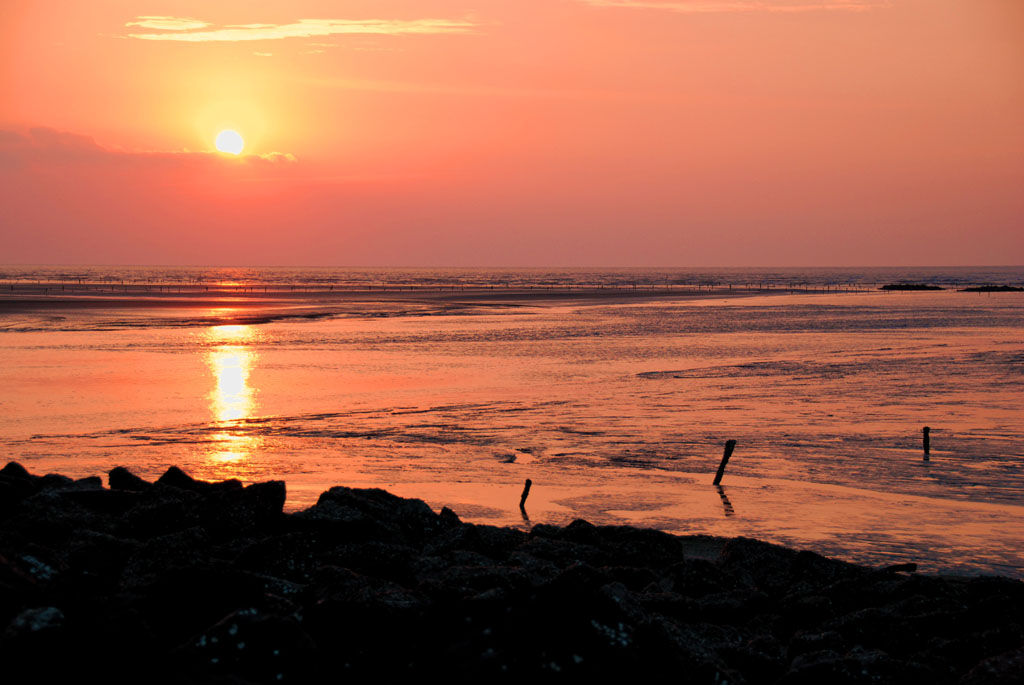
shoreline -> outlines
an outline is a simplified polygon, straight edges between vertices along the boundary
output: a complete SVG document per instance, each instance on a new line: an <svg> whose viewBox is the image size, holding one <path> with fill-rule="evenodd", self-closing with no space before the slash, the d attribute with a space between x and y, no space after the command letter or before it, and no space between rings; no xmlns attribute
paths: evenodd
<svg viewBox="0 0 1024 685"><path fill-rule="evenodd" d="M33 677L103 672L107 680L135 679L141 671L156 682L278 682L342 676L390 680L436 673L457 680L487 676L504 681L527 676L630 677L686 672L696 682L1015 682L1024 661L1024 582L995 576L957 577L915 573L912 563L879 570L745 538L682 536L626 526L594 526L580 519L564 527L537 524L528 531L465 523L448 507L436 513L421 500L399 498L382 490L333 487L307 510L284 514L285 483L198 482L174 467L151 484L118 467L106 479L33 476L13 462L0 471L0 618L6 627L0 653L14 669L28 667ZM113 645L118 652L115 671L94 660Z"/></svg>
<svg viewBox="0 0 1024 685"><path fill-rule="evenodd" d="M96 307L110 308L147 307L208 308L219 304L243 307L253 307L307 303L323 305L359 302L476 302L523 303L576 301L625 302L651 300L703 299L711 297L738 297L777 294L814 294L820 292L787 288L737 289L684 286L651 288L604 287L500 288L488 287L402 288L396 287L372 288L291 290L277 289L267 291L257 288L204 291L191 287L181 290L156 291L151 289L56 291L40 286L22 286L16 291L0 291L0 313L9 309L85 308Z"/></svg>

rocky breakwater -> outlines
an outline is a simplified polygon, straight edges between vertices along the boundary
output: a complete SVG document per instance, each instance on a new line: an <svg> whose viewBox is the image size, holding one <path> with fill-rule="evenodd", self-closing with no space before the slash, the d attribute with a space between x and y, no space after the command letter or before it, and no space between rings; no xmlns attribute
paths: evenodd
<svg viewBox="0 0 1024 685"><path fill-rule="evenodd" d="M592 679L596 682L634 682L637 678L703 683L1024 683L1024 582L993 577L957 578L915 574L907 568L870 569L749 539L726 540L623 527L596 527L582 520L563 527L536 525L530 531L465 524L449 508L436 513L423 502L378 491L333 487L306 511L284 514L285 483L199 482L174 467L152 484L118 467L109 473L109 488L98 477L75 480L57 475L35 476L13 462L0 471L0 670L4 683L100 678L102 682L207 682L404 681L430 675L450 680Z"/></svg>

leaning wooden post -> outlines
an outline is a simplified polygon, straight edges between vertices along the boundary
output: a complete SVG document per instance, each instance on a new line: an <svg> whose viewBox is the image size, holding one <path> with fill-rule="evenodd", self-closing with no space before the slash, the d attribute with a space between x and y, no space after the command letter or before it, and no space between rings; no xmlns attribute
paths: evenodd
<svg viewBox="0 0 1024 685"><path fill-rule="evenodd" d="M923 443L924 461L930 461L930 427L926 426L922 428L923 439Z"/></svg>
<svg viewBox="0 0 1024 685"><path fill-rule="evenodd" d="M524 488L521 496L520 507L521 511L525 512L525 505L532 485L532 481L530 479L526 479Z"/></svg>
<svg viewBox="0 0 1024 685"><path fill-rule="evenodd" d="M719 485L722 479L727 464L736 444L736 440L729 439L725 444L724 453L712 485Z"/></svg>

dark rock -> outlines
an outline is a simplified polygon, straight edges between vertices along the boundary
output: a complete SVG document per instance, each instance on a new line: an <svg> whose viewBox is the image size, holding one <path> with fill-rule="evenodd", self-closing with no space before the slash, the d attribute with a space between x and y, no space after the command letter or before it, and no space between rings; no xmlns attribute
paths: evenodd
<svg viewBox="0 0 1024 685"><path fill-rule="evenodd" d="M604 567L604 572L616 581L620 582L634 592L642 591L652 585L657 586L660 580L659 576L649 568L645 567L627 566L616 566Z"/></svg>
<svg viewBox="0 0 1024 685"><path fill-rule="evenodd" d="M41 594L41 590L35 578L15 563L4 556L0 554L0 626L6 625L9 620L28 605L37 602Z"/></svg>
<svg viewBox="0 0 1024 685"><path fill-rule="evenodd" d="M463 523L455 512L446 506L444 506L439 514L442 523L447 527L452 528L460 526Z"/></svg>
<svg viewBox="0 0 1024 685"><path fill-rule="evenodd" d="M434 555L453 550L469 551L483 555L492 560L506 560L511 552L517 549L528 537L526 533L515 529L476 525L467 523L447 528L429 540L424 547L424 553Z"/></svg>
<svg viewBox="0 0 1024 685"><path fill-rule="evenodd" d="M604 526L599 529L599 535L605 548L610 552L614 564L622 565L663 567L676 563L683 559L682 545L676 536L653 529L643 529L621 526Z"/></svg>
<svg viewBox="0 0 1024 685"><path fill-rule="evenodd" d="M904 661L892 658L883 651L866 649L855 645L852 649L841 655L834 651L808 653L796 658L791 665L790 669L779 682L788 685L795 683L879 683L935 682L935 671L914 661Z"/></svg>
<svg viewBox="0 0 1024 685"><path fill-rule="evenodd" d="M788 645L787 656L791 661L800 656L811 653L832 652L842 649L846 642L842 635L833 631L810 633L800 632L793 636Z"/></svg>
<svg viewBox="0 0 1024 685"><path fill-rule="evenodd" d="M85 528L95 530L107 530L112 527L113 522L109 517L93 512L77 503L74 497L82 493L60 488L43 489L22 501L4 524L6 528L17 531L28 538L45 544L58 543L66 538L76 530Z"/></svg>
<svg viewBox="0 0 1024 685"><path fill-rule="evenodd" d="M675 563L666 570L666 577L671 583L670 589L685 596L696 597L714 593L726 592L738 586L738 581L730 572L711 562L701 559L689 559Z"/></svg>
<svg viewBox="0 0 1024 685"><path fill-rule="evenodd" d="M538 526L535 526L528 540L518 549L523 553L553 562L560 568L566 568L578 562L584 562L596 567L607 565L612 562L611 555L597 547L533 533Z"/></svg>
<svg viewBox="0 0 1024 685"><path fill-rule="evenodd" d="M563 528L554 530L554 535L548 535L558 538L586 545L597 546L601 546L601 537L597 527L583 519L576 519L567 526ZM545 528L541 528L536 534L540 535L548 532Z"/></svg>
<svg viewBox="0 0 1024 685"><path fill-rule="evenodd" d="M951 638L932 638L927 649L916 655L917 660L927 663L946 664L952 672L963 673L987 657L1007 651L1011 651L1024 644L1024 629L1017 623L993 624L990 628L966 634L961 634Z"/></svg>
<svg viewBox="0 0 1024 685"><path fill-rule="evenodd" d="M74 482L72 478L58 474L47 474L37 479L36 482L39 489L44 490L64 489L73 486Z"/></svg>
<svg viewBox="0 0 1024 685"><path fill-rule="evenodd" d="M56 606L39 606L26 609L13 618L6 628L0 640L0 661L3 665L5 682L59 682L67 673L64 656L72 645L68 640L67 620L63 611Z"/></svg>
<svg viewBox="0 0 1024 685"><path fill-rule="evenodd" d="M113 490L120 490L142 492L150 488L152 484L137 476L123 467L116 467L108 473L108 481L109 487Z"/></svg>
<svg viewBox="0 0 1024 685"><path fill-rule="evenodd" d="M238 566L302 583L309 581L317 569L325 563L325 552L333 546L323 541L317 534L297 532L268 537L255 541L243 549L237 559Z"/></svg>
<svg viewBox="0 0 1024 685"><path fill-rule="evenodd" d="M415 584L415 573L414 564L419 555L415 549L406 545L390 543L365 542L358 543L338 545L326 556L332 565L348 568L358 573L409 585Z"/></svg>
<svg viewBox="0 0 1024 685"><path fill-rule="evenodd" d="M96 475L75 480L71 485L71 488L75 490L92 491L103 490L103 486L102 479Z"/></svg>
<svg viewBox="0 0 1024 685"><path fill-rule="evenodd" d="M444 521L422 500L401 498L379 489L357 489L337 486L321 494L316 505L298 515L306 519L343 524L347 533L365 540L376 539L409 544L420 545L427 539L449 528L449 522Z"/></svg>
<svg viewBox="0 0 1024 685"><path fill-rule="evenodd" d="M132 508L140 501L136 492L88 488L90 489L85 489L68 491L64 494L72 501L86 509L98 513L120 515Z"/></svg>
<svg viewBox="0 0 1024 685"><path fill-rule="evenodd" d="M266 579L234 568L223 562L212 561L191 566L175 566L156 576L150 576L150 583L133 586L132 593L138 597L135 604L144 622L158 639L177 645L229 613L242 608L261 607L267 602L265 589L267 585Z"/></svg>
<svg viewBox="0 0 1024 685"><path fill-rule="evenodd" d="M172 487L199 494L239 490L243 487L240 481L233 479L217 482L209 482L196 480L177 467L172 466L157 480L156 484Z"/></svg>
<svg viewBox="0 0 1024 685"><path fill-rule="evenodd" d="M15 510L18 503L29 497L35 493L36 489L31 480L16 477L12 477L0 474L0 517L5 517Z"/></svg>
<svg viewBox="0 0 1024 685"><path fill-rule="evenodd" d="M506 593L527 588L531 585L530 577L520 569L503 566L456 566L444 568L435 573L419 575L420 589L425 593L433 597L451 598L473 596L487 591L496 590Z"/></svg>
<svg viewBox="0 0 1024 685"><path fill-rule="evenodd" d="M256 529L264 528L278 521L281 516L286 496L284 481L269 481L251 485L243 489L224 488L208 492L203 499L197 503L199 517L205 527L214 535L221 538L227 538L249 533Z"/></svg>
<svg viewBox="0 0 1024 685"><path fill-rule="evenodd" d="M961 685L1018 685L1024 681L1024 647L1016 649L984 660L973 668L959 681Z"/></svg>
<svg viewBox="0 0 1024 685"><path fill-rule="evenodd" d="M848 563L829 559L807 551L797 551L761 541L740 537L728 541L722 550L719 564L742 582L756 587L769 594L789 594L795 591L805 592L842 579L864 574L865 570Z"/></svg>
<svg viewBox="0 0 1024 685"><path fill-rule="evenodd" d="M171 570L208 566L210 561L208 550L210 540L204 529L199 526L153 538L141 545L137 549L125 562L121 582L127 588L134 588L150 584Z"/></svg>
<svg viewBox="0 0 1024 685"><path fill-rule="evenodd" d="M171 486L158 484L144 493L136 505L124 513L119 523L123 534L140 539L149 539L200 525L201 521L197 505L198 495L192 492Z"/></svg>
<svg viewBox="0 0 1024 685"><path fill-rule="evenodd" d="M55 630L61 628L66 620L64 614L57 607L40 607L25 610L13 619L7 629L7 637L28 633L36 633Z"/></svg>
<svg viewBox="0 0 1024 685"><path fill-rule="evenodd" d="M11 461L7 463L0 471L0 475L8 478L24 480L32 480L32 475L23 466L16 462Z"/></svg>
<svg viewBox="0 0 1024 685"><path fill-rule="evenodd" d="M253 606L231 613L189 640L176 652L176 657L181 660L184 670L193 674L210 673L234 676L257 682L303 682L310 674L315 646L313 641L294 617L269 614Z"/></svg>
<svg viewBox="0 0 1024 685"><path fill-rule="evenodd" d="M35 477L13 462L0 471L0 629L0 662L9 681L20 668L36 682L142 677L149 682L233 683L336 680L394 682L416 679L523 681L555 679L629 682L673 678L712 683L1020 682L1024 582L994 578L954 578L866 568L753 540L701 540L628 527L600 527L579 519L564 527L537 524L529 531L463 523L449 508L436 515L425 503L379 491L334 487L303 513L284 514L285 484L202 483L173 468L152 485L121 469L111 470L109 491L95 478ZM722 549L719 559L684 558L683 550ZM116 670L94 658L116 644Z"/></svg>
<svg viewBox="0 0 1024 685"><path fill-rule="evenodd" d="M141 545L133 540L120 538L112 535L86 530L76 533L65 548L64 552L69 568L77 574L90 576L106 580L111 592L118 586L124 567L132 555L138 551Z"/></svg>

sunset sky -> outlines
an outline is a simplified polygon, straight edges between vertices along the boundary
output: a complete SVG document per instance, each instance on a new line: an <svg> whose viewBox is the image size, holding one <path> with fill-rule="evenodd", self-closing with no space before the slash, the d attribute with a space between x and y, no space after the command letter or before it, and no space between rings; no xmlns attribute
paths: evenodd
<svg viewBox="0 0 1024 685"><path fill-rule="evenodd" d="M93 2L4 0L0 21L0 263L541 266L886 265L1021 264L1024 258L1024 1L1008 0L291 0L287 2L102 0ZM246 146L239 156L217 152L214 139L226 128L240 133Z"/></svg>

